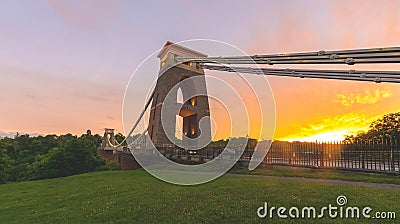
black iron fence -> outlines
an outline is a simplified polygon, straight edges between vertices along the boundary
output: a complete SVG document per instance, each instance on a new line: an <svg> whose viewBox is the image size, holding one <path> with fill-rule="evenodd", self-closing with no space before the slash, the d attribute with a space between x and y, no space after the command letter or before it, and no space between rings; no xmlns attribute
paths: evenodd
<svg viewBox="0 0 400 224"><path fill-rule="evenodd" d="M274 141L263 162L265 164L271 164L320 168L333 168L369 172L395 173L399 173L400 167L400 141L393 139L389 139L380 141L374 140L357 141L353 143L333 142L294 142ZM166 157L181 160L187 160L198 161L199 163L206 162L217 157L223 152L224 148L220 146L217 146L204 148L199 150L189 150L173 147L162 147L157 149ZM243 153L240 159L243 162L251 160L254 150L247 148ZM224 156L233 157L240 150L234 149L226 149L230 152Z"/></svg>
<svg viewBox="0 0 400 224"><path fill-rule="evenodd" d="M323 142L278 142L280 141L273 142L270 150L265 158L265 162L270 164L296 165L314 167L335 168L373 172L377 172L392 173L399 172L400 162L400 149L398 141L389 139L384 141L367 140L363 141L358 141L354 143L330 142L329 143Z"/></svg>

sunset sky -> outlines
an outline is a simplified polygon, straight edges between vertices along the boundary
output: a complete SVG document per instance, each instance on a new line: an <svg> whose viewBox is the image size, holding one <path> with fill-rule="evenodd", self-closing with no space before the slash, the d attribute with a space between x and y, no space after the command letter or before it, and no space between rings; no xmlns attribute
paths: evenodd
<svg viewBox="0 0 400 224"><path fill-rule="evenodd" d="M89 129L94 133L102 133L102 128L111 127L122 133L122 104L125 88L133 72L146 57L163 46L167 40L175 42L191 39L214 39L234 45L251 55L258 54L396 46L400 46L400 1L309 1L115 1L80 1L29 0L23 1L1 1L0 6L0 99L1 105L0 136L12 136L16 132L34 134L56 134L71 133L79 135ZM380 84L359 82L270 77L269 81L276 101L276 128L275 139L288 140L339 140L346 134L353 134L365 129L372 121L387 113L400 111L400 84ZM400 70L399 65L374 66L370 65L356 66L350 69L369 69ZM333 66L320 66L316 68L333 68ZM334 67L348 69L348 65Z"/></svg>

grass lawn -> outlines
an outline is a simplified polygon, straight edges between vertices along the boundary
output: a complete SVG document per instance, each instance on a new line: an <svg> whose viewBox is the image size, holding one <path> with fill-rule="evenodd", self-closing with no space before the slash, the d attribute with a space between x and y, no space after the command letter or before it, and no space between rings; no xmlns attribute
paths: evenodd
<svg viewBox="0 0 400 224"><path fill-rule="evenodd" d="M368 182L378 183L399 184L400 186L400 176L384 174L355 172L335 170L321 169L301 169L297 170L293 169L281 169L285 167L281 167L280 169L267 169L261 168L250 171L246 168L237 168L230 170L230 173L241 174L263 175L272 176L280 176L299 177L303 177L321 179L333 179L353 181Z"/></svg>
<svg viewBox="0 0 400 224"><path fill-rule="evenodd" d="M272 223L337 223L341 221L345 223L380 223L398 223L398 220L334 219L329 218L319 219L279 219L276 215L272 220L268 218L263 219L257 218L256 211L266 201L272 206L298 207L311 206L318 208L331 204L336 207L336 199L338 195L347 195L348 202L347 206L372 207L373 211L394 211L400 216L400 191L380 190L361 187L334 185L248 177L242 177L224 176L210 183L194 186L177 186L160 181L142 170L133 171L109 171L83 174L64 178L6 184L0 185L0 223Z"/></svg>

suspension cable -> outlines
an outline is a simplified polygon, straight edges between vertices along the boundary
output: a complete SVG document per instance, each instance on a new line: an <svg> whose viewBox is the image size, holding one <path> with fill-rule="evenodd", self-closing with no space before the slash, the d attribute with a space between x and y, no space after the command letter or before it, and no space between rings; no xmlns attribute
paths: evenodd
<svg viewBox="0 0 400 224"><path fill-rule="evenodd" d="M214 70L230 72L237 72L253 74L261 75L276 76L285 76L290 77L309 78L332 79L348 80L359 81L367 81L379 83L382 82L396 83L400 83L400 72L396 71L372 71L350 70L322 70L300 69L276 69L264 68L242 67L216 66L217 65L200 65L201 68L210 70Z"/></svg>
<svg viewBox="0 0 400 224"><path fill-rule="evenodd" d="M108 138L108 142L111 147L115 148L121 146L134 131L138 125L140 121L144 115L154 96L155 92L154 89L153 91L145 105L145 106L135 123L125 138L119 143L118 144L118 141L116 145L112 144L109 137ZM144 131L143 133L145 133Z"/></svg>
<svg viewBox="0 0 400 224"><path fill-rule="evenodd" d="M197 63L211 63L234 64L267 64L271 65L276 64L344 64L353 65L359 63L400 63L400 47L389 47L387 48L355 49L351 50L327 51L323 51L299 53L276 54L245 56L214 57L178 57L174 59L178 62L187 62L189 61Z"/></svg>

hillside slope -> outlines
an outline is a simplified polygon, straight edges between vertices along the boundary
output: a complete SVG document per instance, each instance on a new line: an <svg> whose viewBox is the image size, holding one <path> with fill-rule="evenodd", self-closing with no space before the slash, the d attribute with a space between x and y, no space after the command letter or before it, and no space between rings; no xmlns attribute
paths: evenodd
<svg viewBox="0 0 400 224"><path fill-rule="evenodd" d="M338 195L347 195L349 206L370 206L382 211L396 211L399 215L400 205L400 194L394 191L373 189L358 187L299 182L249 177L237 177L225 176L209 183L196 186L177 186L160 181L141 170L133 171L113 171L90 173L63 178L6 184L0 185L0 223L150 223L249 223L270 222L269 218L262 220L257 217L256 210L267 201L272 206L299 206L314 206L318 208L331 204L336 205L336 199ZM319 220L297 220L291 219L283 220L276 217L272 220L279 224L285 221L289 223L296 222L312 223ZM345 223L365 223L366 220L346 219ZM327 218L324 222L336 222L339 220ZM386 224L390 220L383 220Z"/></svg>

